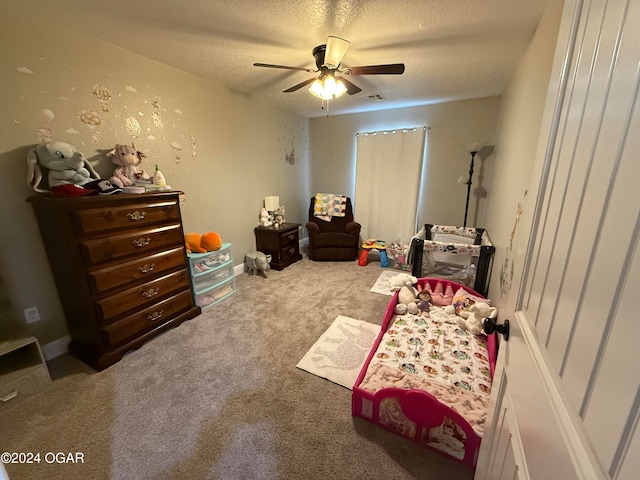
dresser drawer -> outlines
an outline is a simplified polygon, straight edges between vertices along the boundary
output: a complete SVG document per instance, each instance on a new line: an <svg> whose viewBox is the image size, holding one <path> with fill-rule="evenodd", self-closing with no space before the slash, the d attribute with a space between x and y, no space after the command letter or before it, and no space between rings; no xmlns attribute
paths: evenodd
<svg viewBox="0 0 640 480"><path fill-rule="evenodd" d="M171 246L185 244L180 223L161 227L145 229L94 239L80 241L80 247L84 261L89 266L131 255L141 255Z"/></svg>
<svg viewBox="0 0 640 480"><path fill-rule="evenodd" d="M72 211L72 217L73 223L78 234L83 235L107 231L138 228L158 223L172 223L180 221L180 214L177 200L168 200L155 202L142 200L128 205L117 205L101 208L90 208Z"/></svg>
<svg viewBox="0 0 640 480"><path fill-rule="evenodd" d="M35 394L47 387L50 383L50 378L46 366L40 365L31 369L20 376L0 385L0 412L24 398Z"/></svg>
<svg viewBox="0 0 640 480"><path fill-rule="evenodd" d="M176 315L191 308L193 304L190 290L186 290L178 294L105 327L101 331L103 335L105 342L108 347L115 347L123 343L163 324Z"/></svg>
<svg viewBox="0 0 640 480"><path fill-rule="evenodd" d="M230 262L232 258L231 251L231 244L225 243L220 250L203 253L188 253L190 268L194 275L200 273L210 271L213 269L218 268L222 265Z"/></svg>
<svg viewBox="0 0 640 480"><path fill-rule="evenodd" d="M218 284L234 276L234 267L229 260L226 266L209 271L197 274L192 276L194 291L197 293L203 290Z"/></svg>
<svg viewBox="0 0 640 480"><path fill-rule="evenodd" d="M121 263L101 269L88 272L89 283L94 293L100 293L129 284L143 279L152 278L161 273L180 266L184 267L185 263L185 259L184 247L180 247Z"/></svg>
<svg viewBox="0 0 640 480"><path fill-rule="evenodd" d="M134 309L139 309L145 305L151 303L156 303L158 299L162 299L171 294L190 287L188 271L185 269L156 279L142 285L128 289L103 299L96 302L98 311L105 324L110 322L116 317Z"/></svg>
<svg viewBox="0 0 640 480"><path fill-rule="evenodd" d="M232 278L222 284L206 290L196 295L195 298L196 305L205 308L222 300L235 292L236 288L235 283L235 279Z"/></svg>
<svg viewBox="0 0 640 480"><path fill-rule="evenodd" d="M280 254L280 260L285 261L292 257L299 255L299 246L296 244L281 249Z"/></svg>
<svg viewBox="0 0 640 480"><path fill-rule="evenodd" d="M298 230L297 229L293 230L289 230L288 232L284 232L280 234L280 238L279 243L280 247L284 250L284 247L288 247L292 245L298 245Z"/></svg>

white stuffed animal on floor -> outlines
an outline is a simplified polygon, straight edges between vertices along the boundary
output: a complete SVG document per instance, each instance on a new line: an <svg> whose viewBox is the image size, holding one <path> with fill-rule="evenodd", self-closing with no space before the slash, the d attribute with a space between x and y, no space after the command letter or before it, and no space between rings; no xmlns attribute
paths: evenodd
<svg viewBox="0 0 640 480"><path fill-rule="evenodd" d="M497 316L497 309L484 302L477 302L470 306L467 310L460 312L456 319L456 321L461 328L468 331L473 334L476 335L483 333L483 328L484 320L487 318L495 319Z"/></svg>
<svg viewBox="0 0 640 480"><path fill-rule="evenodd" d="M42 193L48 191L41 185L43 174L47 174L48 185L49 192L65 186L75 186L79 187L100 177L87 160L82 152L78 151L74 146L64 142L55 141L40 144L33 148L27 153L28 175L27 179L30 186L36 191Z"/></svg>

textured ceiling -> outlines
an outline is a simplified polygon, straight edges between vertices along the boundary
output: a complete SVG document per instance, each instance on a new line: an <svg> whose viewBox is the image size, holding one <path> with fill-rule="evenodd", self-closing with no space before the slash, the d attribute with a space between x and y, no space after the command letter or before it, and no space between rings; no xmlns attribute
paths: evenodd
<svg viewBox="0 0 640 480"><path fill-rule="evenodd" d="M352 43L342 62L342 67L396 63L405 63L404 75L349 76L363 91L330 102L329 113L333 115L500 95L533 33L548 0L170 0L0 0L14 10L55 25L73 26L73 30L98 38L257 98L308 117L325 116L321 103L304 88L292 93L282 93L288 88L314 75L307 72L253 67L255 62L316 69L311 51L317 45L326 43L328 34L348 39ZM380 95L382 100L369 98Z"/></svg>

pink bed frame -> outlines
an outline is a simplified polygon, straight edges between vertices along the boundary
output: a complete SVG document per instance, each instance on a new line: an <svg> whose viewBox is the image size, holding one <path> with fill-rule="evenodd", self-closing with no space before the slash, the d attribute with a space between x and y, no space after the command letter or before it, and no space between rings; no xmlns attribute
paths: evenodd
<svg viewBox="0 0 640 480"><path fill-rule="evenodd" d="M425 448L432 450L454 461L475 469L481 439L466 420L451 408L442 404L432 395L425 391L415 389L411 390L395 388L385 388L373 393L360 388L370 362L376 352L394 314L394 308L397 303L397 291L387 306L380 331L357 378L352 391L352 415L360 417L418 444ZM454 421L465 434L466 438L464 445L464 457L460 459L444 451L426 444L422 439L426 437L426 430L439 426L443 423L445 416ZM416 433L411 436L380 423L379 418L380 402L392 396L398 401L405 416L416 424ZM485 298L470 288L452 281L432 278L420 278L417 283L424 285L429 282L433 289L438 281L445 287L450 284L455 293L460 287L479 297ZM487 346L488 350L491 376L494 375L497 350L496 334L487 335Z"/></svg>

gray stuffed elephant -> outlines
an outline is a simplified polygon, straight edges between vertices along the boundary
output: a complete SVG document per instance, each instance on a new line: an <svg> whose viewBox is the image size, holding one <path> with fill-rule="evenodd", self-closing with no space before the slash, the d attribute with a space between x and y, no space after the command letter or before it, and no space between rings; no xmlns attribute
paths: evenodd
<svg viewBox="0 0 640 480"><path fill-rule="evenodd" d="M47 174L48 186L49 190L66 185L82 186L100 177L91 165L86 159L84 154L71 145L63 142L56 141L40 144L30 150L27 155L28 174L27 181L34 190L41 193L48 191L41 186L44 174L43 169Z"/></svg>
<svg viewBox="0 0 640 480"><path fill-rule="evenodd" d="M245 259L245 263L247 267L250 274L255 274L259 273L266 278L267 276L267 272L270 268L270 263L272 258L271 255L265 255L263 252L255 251L246 254Z"/></svg>

